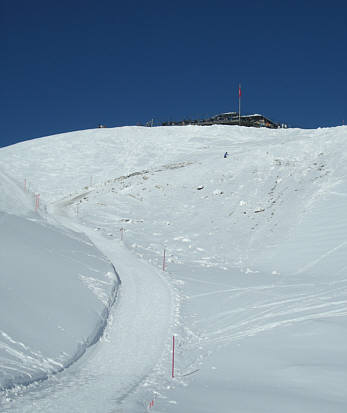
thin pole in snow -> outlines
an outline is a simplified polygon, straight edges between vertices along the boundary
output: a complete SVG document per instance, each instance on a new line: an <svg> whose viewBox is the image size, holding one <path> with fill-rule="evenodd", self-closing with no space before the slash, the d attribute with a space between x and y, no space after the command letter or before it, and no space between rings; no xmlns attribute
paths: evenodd
<svg viewBox="0 0 347 413"><path fill-rule="evenodd" d="M35 210L36 212L39 208L39 204L40 194L36 194L35 197Z"/></svg>
<svg viewBox="0 0 347 413"><path fill-rule="evenodd" d="M241 125L240 119L241 117L241 84L239 84L239 121Z"/></svg>
<svg viewBox="0 0 347 413"><path fill-rule="evenodd" d="M27 190L27 186L26 179L24 179L24 189L25 193Z"/></svg>
<svg viewBox="0 0 347 413"><path fill-rule="evenodd" d="M123 234L124 228L122 228L124 227L120 228L120 238L122 242L123 240Z"/></svg>
<svg viewBox="0 0 347 413"><path fill-rule="evenodd" d="M164 248L163 255L163 263L162 270L165 271L165 267L166 261L165 263L166 259L166 251Z"/></svg>
<svg viewBox="0 0 347 413"><path fill-rule="evenodd" d="M172 349L172 378L174 378L174 369L175 353L175 336L173 336Z"/></svg>

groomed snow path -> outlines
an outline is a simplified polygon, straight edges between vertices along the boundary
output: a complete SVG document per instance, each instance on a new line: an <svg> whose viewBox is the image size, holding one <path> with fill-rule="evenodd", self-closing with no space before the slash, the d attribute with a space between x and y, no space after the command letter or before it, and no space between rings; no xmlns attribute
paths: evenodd
<svg viewBox="0 0 347 413"><path fill-rule="evenodd" d="M148 378L153 368L161 357L167 340L169 327L171 323L171 309L172 299L170 290L158 271L144 262L139 262L117 241L105 241L103 237L92 233L88 234L97 247L117 265L117 271L121 278L122 284L105 333L100 343L90 349L79 361L63 372L43 382L26 388L8 392L7 400L1 406L1 411L25 412L113 412L120 411L123 400ZM127 412L132 410L131 403L127 402Z"/></svg>

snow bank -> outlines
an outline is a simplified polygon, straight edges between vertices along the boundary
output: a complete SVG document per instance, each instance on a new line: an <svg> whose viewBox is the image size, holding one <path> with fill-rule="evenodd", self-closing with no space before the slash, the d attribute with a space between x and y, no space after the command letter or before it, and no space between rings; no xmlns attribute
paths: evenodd
<svg viewBox="0 0 347 413"><path fill-rule="evenodd" d="M21 188L20 184L17 181L0 169L0 211L7 211L13 214L31 216L33 213L35 206L35 194L31 192L26 192L24 187L26 184L24 180Z"/></svg>
<svg viewBox="0 0 347 413"><path fill-rule="evenodd" d="M0 379L0 390L19 384L27 384L46 377L68 366L82 355L88 347L100 337L104 329L110 307L114 301L118 283L117 276L108 260L82 235L66 231L62 232L38 220L30 220L1 212L0 217L0 259L1 265L0 288L0 358L1 362Z"/></svg>

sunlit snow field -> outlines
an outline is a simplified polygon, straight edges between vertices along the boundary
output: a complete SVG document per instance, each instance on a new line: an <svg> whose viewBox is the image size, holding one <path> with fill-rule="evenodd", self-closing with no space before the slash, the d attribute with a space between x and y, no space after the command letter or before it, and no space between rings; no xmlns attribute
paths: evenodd
<svg viewBox="0 0 347 413"><path fill-rule="evenodd" d="M347 412L347 212L347 128L274 130L224 126L188 127L129 127L81 131L37 139L0 149L0 217L2 261L1 276L0 356L1 412L234 412L238 413L271 412ZM18 377L29 373L32 379L16 381L32 385L12 387ZM176 342L174 379L172 375L172 335ZM40 207L35 211L35 194L40 194Z"/></svg>

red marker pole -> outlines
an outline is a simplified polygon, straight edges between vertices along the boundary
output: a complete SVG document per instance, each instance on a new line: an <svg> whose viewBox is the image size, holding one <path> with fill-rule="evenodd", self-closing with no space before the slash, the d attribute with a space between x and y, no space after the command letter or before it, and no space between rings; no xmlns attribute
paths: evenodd
<svg viewBox="0 0 347 413"><path fill-rule="evenodd" d="M241 124L241 118L240 120L241 116L241 84L239 84L238 96L239 98L239 127Z"/></svg>
<svg viewBox="0 0 347 413"><path fill-rule="evenodd" d="M172 355L172 378L174 378L174 368L175 352L175 336L173 336L173 340Z"/></svg>

